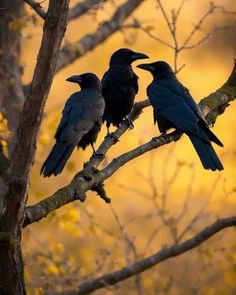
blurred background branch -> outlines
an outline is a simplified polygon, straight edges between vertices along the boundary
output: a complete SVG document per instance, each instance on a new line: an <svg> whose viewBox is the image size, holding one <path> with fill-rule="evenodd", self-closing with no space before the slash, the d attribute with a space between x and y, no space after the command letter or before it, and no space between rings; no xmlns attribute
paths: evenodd
<svg viewBox="0 0 236 295"><path fill-rule="evenodd" d="M182 254L198 246L217 233L225 228L232 227L236 225L236 216L218 220L214 223L207 227L191 238L179 244L175 244L171 247L167 247L152 255L146 258L139 261L136 261L133 265L125 267L120 270L102 276L95 279L92 279L80 285L77 290L73 290L60 293L64 295L78 295L87 294L104 287L115 284L121 281L125 280L146 270L156 265L161 262L171 258Z"/></svg>

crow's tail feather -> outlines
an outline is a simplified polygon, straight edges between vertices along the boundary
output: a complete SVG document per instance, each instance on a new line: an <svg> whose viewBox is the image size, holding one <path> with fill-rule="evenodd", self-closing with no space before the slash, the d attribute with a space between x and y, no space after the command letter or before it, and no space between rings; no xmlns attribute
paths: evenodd
<svg viewBox="0 0 236 295"><path fill-rule="evenodd" d="M202 125L203 129L205 133L206 133L210 141L211 141L222 147L224 146L223 144L217 137L208 127L205 123L203 124Z"/></svg>
<svg viewBox="0 0 236 295"><path fill-rule="evenodd" d="M67 145L61 142L57 142L53 147L51 152L44 163L41 169L40 174L43 174L44 177L49 177L53 174L54 175L61 173L68 159L72 153L75 147L75 145Z"/></svg>
<svg viewBox="0 0 236 295"><path fill-rule="evenodd" d="M219 170L223 170L224 168L222 164L212 146L210 142L208 143L195 136L189 136L190 139L201 161L204 168L207 169L214 170L212 171Z"/></svg>

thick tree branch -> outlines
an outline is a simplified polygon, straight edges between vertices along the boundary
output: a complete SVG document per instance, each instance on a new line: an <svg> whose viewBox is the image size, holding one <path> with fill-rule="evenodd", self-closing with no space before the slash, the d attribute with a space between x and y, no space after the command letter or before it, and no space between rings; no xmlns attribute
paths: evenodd
<svg viewBox="0 0 236 295"><path fill-rule="evenodd" d="M236 226L236 216L228 217L229 218L220 219L215 222L201 231L193 237L179 244L167 247L148 257L138 261L131 265L123 268L119 270L99 277L85 282L78 287L78 290L68 291L59 294L63 295L78 295L87 294L104 287L112 285L125 280L135 275L139 274L148 269L160 263L169 259L180 255L190 250L195 248L222 230L229 227Z"/></svg>
<svg viewBox="0 0 236 295"><path fill-rule="evenodd" d="M90 10L93 9L98 6L102 4L108 0L84 0L84 1L77 4L69 10L68 17L68 21L75 19L81 16L86 13Z"/></svg>
<svg viewBox="0 0 236 295"><path fill-rule="evenodd" d="M131 160L153 149L169 143L180 138L180 134L177 132L173 132L166 137L160 136L116 158L101 171L94 169L100 164L101 160L93 156L85 166L84 170L79 173L78 174L69 185L59 190L49 197L43 200L37 204L26 208L26 215L24 224L25 226L46 217L49 213L70 202L80 199L84 200L84 193L94 187L100 184L118 170L118 169ZM207 116L209 123L213 124L215 121L218 115L222 114L231 101L236 98L236 62L229 78L225 84L215 92L202 100L199 104L205 116ZM130 116L133 122L142 111L142 109L150 105L149 101L145 100L136 104ZM105 154L112 145L114 144L113 139L108 137L103 142L96 152ZM118 139L128 129L128 125L122 124L115 133ZM88 180L82 176L86 171L91 173L89 180Z"/></svg>
<svg viewBox="0 0 236 295"><path fill-rule="evenodd" d="M26 2L41 18L45 20L46 18L46 13L41 6L41 4L33 0L24 0L24 2Z"/></svg>
<svg viewBox="0 0 236 295"><path fill-rule="evenodd" d="M111 19L109 21L105 21L94 33L86 35L81 39L73 43L65 45L61 50L60 53L57 64L57 68L56 71L59 71L77 59L84 55L88 52L94 49L97 45L102 43L108 38L115 32L120 29L125 19L130 16L133 11L144 1L142 0L129 0L118 7Z"/></svg>

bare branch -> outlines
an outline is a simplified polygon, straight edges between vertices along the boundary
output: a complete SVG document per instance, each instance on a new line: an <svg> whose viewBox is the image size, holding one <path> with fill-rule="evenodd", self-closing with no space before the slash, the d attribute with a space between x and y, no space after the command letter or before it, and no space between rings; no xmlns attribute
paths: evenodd
<svg viewBox="0 0 236 295"><path fill-rule="evenodd" d="M73 43L65 45L61 50L60 53L57 64L57 68L56 71L59 71L77 59L84 55L88 52L92 50L98 45L102 43L114 33L120 29L125 19L130 16L133 11L144 1L142 0L127 0L125 3L119 6L112 17L109 21L105 21L94 33L86 35L81 39Z"/></svg>
<svg viewBox="0 0 236 295"><path fill-rule="evenodd" d="M77 4L69 10L68 17L68 21L74 20L74 19L79 17L86 13L90 10L100 6L101 5L107 1L108 0L84 0L84 1Z"/></svg>
<svg viewBox="0 0 236 295"><path fill-rule="evenodd" d="M140 22L141 21L135 20L135 22L132 27L132 25L126 27L131 27L140 29L142 31L148 36L158 42L170 48L174 49L174 46L163 40L157 36L152 33L151 32L149 28L145 28Z"/></svg>
<svg viewBox="0 0 236 295"><path fill-rule="evenodd" d="M78 288L78 290L73 290L65 292L59 293L62 295L78 295L87 294L99 289L118 283L127 279L135 275L139 274L152 267L160 263L169 259L180 255L186 252L195 248L213 236L217 233L226 228L236 226L236 216L228 217L229 218L220 219L215 222L201 231L190 239L185 241L180 244L171 246L163 249L148 257L138 261L131 265L123 268L119 270L82 283Z"/></svg>
<svg viewBox="0 0 236 295"><path fill-rule="evenodd" d="M181 46L180 50L182 50L191 49L196 47L207 41L211 38L217 33L221 31L223 31L231 28L236 27L236 22L235 24L231 24L223 26L216 27L211 31L205 34L205 36L201 38L201 39L194 43L190 45L185 45Z"/></svg>
<svg viewBox="0 0 236 295"><path fill-rule="evenodd" d="M153 149L169 143L180 138L180 134L176 131L171 133L167 137L160 136L128 152L121 155L115 159L102 170L101 171L94 169L100 164L102 160L96 156L92 156L88 163L85 166L84 170L78 173L69 185L60 189L51 196L32 206L26 207L24 226L26 226L45 217L50 213L66 204L79 199L84 201L84 193L95 186L100 184L116 172L121 167L131 160ZM218 115L222 114L231 101L236 98L236 63L229 78L225 84L215 92L202 100L199 104L204 114L210 123L214 123ZM139 116L143 108L148 107L150 104L149 99L136 104L129 118L133 121ZM106 137L96 152L105 154L114 143L112 138ZM123 124L116 130L115 135L119 138L128 129L127 125ZM86 171L90 173L90 179L86 180L83 175Z"/></svg>
<svg viewBox="0 0 236 295"><path fill-rule="evenodd" d="M170 31L171 32L173 32L173 28L171 24L167 14L164 7L163 6L161 0L157 0L157 2L159 6L165 20Z"/></svg>
<svg viewBox="0 0 236 295"><path fill-rule="evenodd" d="M177 7L177 11L175 13L175 21L177 22L178 19L182 10L184 5L188 0L182 0L178 8Z"/></svg>
<svg viewBox="0 0 236 295"><path fill-rule="evenodd" d="M201 27L203 23L208 17L209 16L213 14L213 13L218 7L211 2L209 8L206 13L202 16L196 25L195 24L193 29L188 36L181 47L181 49L186 47L192 39L198 30L200 30Z"/></svg>
<svg viewBox="0 0 236 295"><path fill-rule="evenodd" d="M24 2L26 2L41 18L45 20L46 16L46 12L43 9L40 3L37 2L33 0L24 0Z"/></svg>

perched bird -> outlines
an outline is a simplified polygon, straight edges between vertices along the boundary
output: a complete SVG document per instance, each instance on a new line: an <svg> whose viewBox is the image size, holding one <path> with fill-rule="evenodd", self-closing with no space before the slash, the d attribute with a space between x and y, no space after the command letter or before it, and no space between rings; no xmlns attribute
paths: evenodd
<svg viewBox="0 0 236 295"><path fill-rule="evenodd" d="M105 107L105 102L101 93L102 91L102 86L98 77L92 73L84 73L86 74L72 76L65 81L67 81L79 84L81 88L81 91L73 93L66 102L65 106L62 113L62 117L55 135L56 142L51 152L41 168L41 174L47 177L61 173L65 165L76 146L84 150L90 143L95 153L95 150L93 144L96 140L102 124L102 118Z"/></svg>
<svg viewBox="0 0 236 295"><path fill-rule="evenodd" d="M105 100L105 110L103 118L103 121L106 121L107 130L109 135L109 128L112 123L117 128L123 119L127 119L126 116L131 112L134 102L135 96L138 91L138 76L134 72L131 65L135 60L148 58L148 56L144 54L133 51L129 49L123 48L118 50L113 53L110 59L110 66L108 70L104 75L102 79L102 93ZM131 125L133 123L126 121Z"/></svg>
<svg viewBox="0 0 236 295"><path fill-rule="evenodd" d="M157 122L159 129L162 134L166 134L166 131L171 128L175 128L180 131L188 135L205 169L216 170L223 170L224 168L212 146L211 141L222 147L223 145L221 142L209 128L207 123L199 107L194 100L187 89L178 81L171 67L165 61L158 61L153 63L137 65L139 68L150 71L154 79L147 89L147 93L154 110L154 123Z"/></svg>

